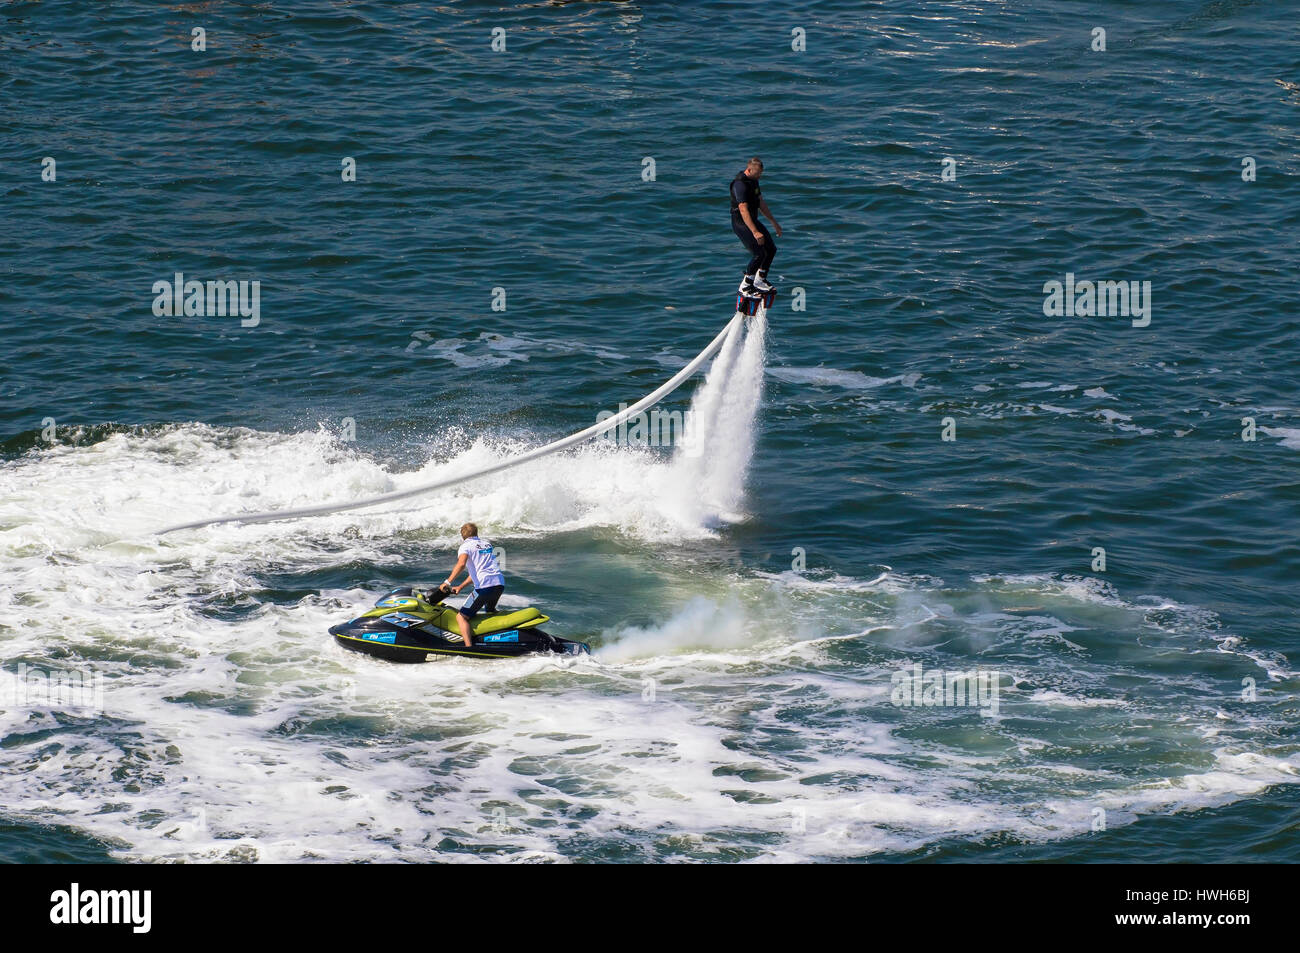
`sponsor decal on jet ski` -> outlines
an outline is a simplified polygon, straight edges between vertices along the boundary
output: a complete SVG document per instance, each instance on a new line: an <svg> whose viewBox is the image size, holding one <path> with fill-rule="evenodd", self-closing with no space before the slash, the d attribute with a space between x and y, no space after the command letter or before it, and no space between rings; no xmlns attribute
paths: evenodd
<svg viewBox="0 0 1300 953"><path fill-rule="evenodd" d="M404 628L422 623L427 620L420 617L401 612L396 612L385 615L381 617L382 621L391 623Z"/></svg>

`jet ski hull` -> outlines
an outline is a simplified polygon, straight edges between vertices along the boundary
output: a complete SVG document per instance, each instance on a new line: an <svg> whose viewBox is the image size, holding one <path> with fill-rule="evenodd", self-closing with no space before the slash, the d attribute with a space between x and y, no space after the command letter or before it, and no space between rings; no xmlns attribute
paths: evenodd
<svg viewBox="0 0 1300 953"><path fill-rule="evenodd" d="M514 658L531 654L590 654L586 643L557 638L537 627L550 619L535 609L496 612L477 617L473 622L473 645L465 647L455 621L456 609L442 604L433 592L405 588L395 590L377 602L375 608L355 619L331 627L329 631L339 645L347 649L390 661L404 663L424 662L431 656L454 656L483 659Z"/></svg>
<svg viewBox="0 0 1300 953"><path fill-rule="evenodd" d="M408 663L425 662L430 655L459 656L477 658L512 658L530 654L544 653L577 655L590 653L586 644L557 638L537 629L524 630L516 633L520 641L484 643L477 638L473 646L465 646L458 634L454 643L445 637L416 631L364 630L347 623L331 627L329 631L341 647L390 661Z"/></svg>

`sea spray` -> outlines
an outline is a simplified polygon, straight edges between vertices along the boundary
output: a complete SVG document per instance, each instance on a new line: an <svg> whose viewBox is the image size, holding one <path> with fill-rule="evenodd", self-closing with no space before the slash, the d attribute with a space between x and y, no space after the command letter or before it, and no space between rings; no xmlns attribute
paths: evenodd
<svg viewBox="0 0 1300 953"><path fill-rule="evenodd" d="M733 326L702 384L694 396L687 418L690 422L687 437L687 449L693 451L688 455L702 461L717 437L717 429L719 410L727 387L727 383L739 352L744 335L742 323Z"/></svg>
<svg viewBox="0 0 1300 953"><path fill-rule="evenodd" d="M689 443L676 454L673 463L676 491L681 501L695 508L703 522L713 522L719 519L734 519L743 499L744 479L753 455L757 411L761 398L765 359L766 317L760 314L745 323L743 343L739 332L728 339L693 401L688 417L690 422Z"/></svg>
<svg viewBox="0 0 1300 953"><path fill-rule="evenodd" d="M716 508L720 515L731 516L741 508L744 492L744 482L755 448L757 414L761 401L764 376L766 323L765 314L760 313L748 323L744 347L732 372L719 409L716 452L705 456L707 468L701 491L703 496Z"/></svg>
<svg viewBox="0 0 1300 953"><path fill-rule="evenodd" d="M660 657L687 652L724 652L744 648L754 642L752 621L741 602L734 596L719 602L702 596L696 596L659 623L649 626L625 625L603 632L601 636L603 651L602 662L617 662Z"/></svg>

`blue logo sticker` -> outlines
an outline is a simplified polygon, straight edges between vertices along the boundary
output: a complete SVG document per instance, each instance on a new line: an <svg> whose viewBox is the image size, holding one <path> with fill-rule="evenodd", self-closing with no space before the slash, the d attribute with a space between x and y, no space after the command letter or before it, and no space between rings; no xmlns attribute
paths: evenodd
<svg viewBox="0 0 1300 953"><path fill-rule="evenodd" d="M485 643L492 643L515 642L519 641L519 633L517 629L509 632L495 634L484 636L482 640Z"/></svg>
<svg viewBox="0 0 1300 953"><path fill-rule="evenodd" d="M395 643L396 633L363 633L361 637L365 640L393 644Z"/></svg>

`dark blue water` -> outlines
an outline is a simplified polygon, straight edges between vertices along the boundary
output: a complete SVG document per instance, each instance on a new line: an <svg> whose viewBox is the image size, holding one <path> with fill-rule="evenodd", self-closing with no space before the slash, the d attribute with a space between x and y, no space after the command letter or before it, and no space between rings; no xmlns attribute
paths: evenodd
<svg viewBox="0 0 1300 953"><path fill-rule="evenodd" d="M1300 547L1293 531L1300 502L1296 236L1300 231L1300 3L1174 1L1151 6L1116 3L441 4L11 3L0 6L0 367L0 657L11 688L0 699L4 859L484 859L1295 860ZM584 427L655 388L724 327L747 255L729 228L726 185L752 153L765 158L764 195L783 228L773 274L783 293L732 365L670 397L664 409L717 408L705 453L601 445L390 506L310 520L152 536L158 527L211 516L357 499L469 471ZM507 552L510 604L545 606L558 634L592 642L593 659L394 667L342 652L324 633L391 586L442 579L466 518ZM1044 314L1046 282L1149 281L1149 318ZM259 281L258 318L155 314L155 282ZM924 670L996 672L1000 708L894 704L896 675ZM32 690L31 671L103 678L102 703L53 704Z"/></svg>

